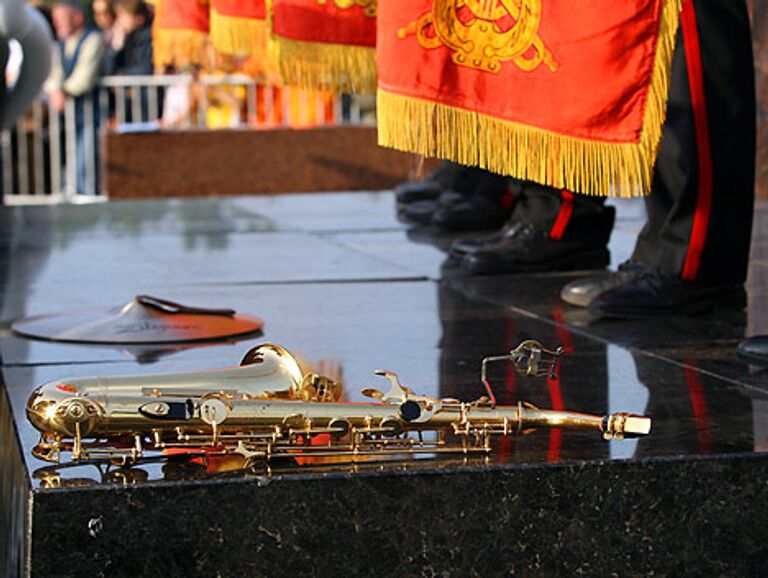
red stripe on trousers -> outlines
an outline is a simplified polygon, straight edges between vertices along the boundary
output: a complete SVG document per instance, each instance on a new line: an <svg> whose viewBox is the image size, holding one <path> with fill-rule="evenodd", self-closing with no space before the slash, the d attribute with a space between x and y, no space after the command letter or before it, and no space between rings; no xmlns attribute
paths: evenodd
<svg viewBox="0 0 768 578"><path fill-rule="evenodd" d="M562 200L560 210L552 227L549 234L550 238L557 240L561 240L571 218L573 211L574 194L564 189L561 194Z"/></svg>
<svg viewBox="0 0 768 578"><path fill-rule="evenodd" d="M572 335L565 325L563 315L563 311L562 307L556 306L551 311L553 319L556 323L555 327L558 338L566 353L567 352L574 352ZM564 410L564 405L559 373L559 365L555 370L555 376L547 378L547 382L551 403L552 409L560 411ZM557 428L550 431L550 435L548 451L548 463L559 462L562 451L562 429Z"/></svg>
<svg viewBox="0 0 768 578"><path fill-rule="evenodd" d="M706 398L701 381L701 375L699 371L692 367L685 367L684 371L694 416L700 454L711 454L712 448L711 427L709 418ZM697 365L695 360L685 360L686 364Z"/></svg>
<svg viewBox="0 0 768 578"><path fill-rule="evenodd" d="M710 140L704 84L704 78L700 44L694 0L685 0L681 11L681 26L683 35L691 101L693 111L698 161L698 190L690 241L681 277L686 280L694 280L698 276L702 254L706 240L711 210L713 188Z"/></svg>
<svg viewBox="0 0 768 578"><path fill-rule="evenodd" d="M554 375L547 377L547 383L552 409L558 411L563 411L564 407L559 374L559 367L555 367ZM559 462L562 448L562 429L558 428L550 429L549 443L547 461L551 463Z"/></svg>

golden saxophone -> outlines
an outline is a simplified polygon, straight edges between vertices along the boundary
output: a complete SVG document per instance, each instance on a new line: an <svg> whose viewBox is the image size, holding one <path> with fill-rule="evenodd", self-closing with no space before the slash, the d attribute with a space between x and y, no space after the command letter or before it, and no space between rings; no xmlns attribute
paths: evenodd
<svg viewBox="0 0 768 578"><path fill-rule="evenodd" d="M388 393L369 388L362 393L376 402L340 403L341 385L315 374L303 375L294 357L280 346L264 344L246 353L242 367L198 372L112 378L89 378L55 381L36 388L27 404L27 417L42 435L32 454L43 460L59 462L62 452L70 452L72 461L103 460L122 465L135 463L157 452L180 452L191 455L241 455L248 465L276 458L338 457L352 461L386 456L490 453L492 436L523 433L541 427L597 431L607 439L649 434L651 422L649 417L620 413L602 416L566 411L543 410L522 401L513 406L497 406L485 374L488 362L510 360L518 372L535 376L551 374L563 350L549 351L534 341L525 341L508 355L484 358L481 375L489 394L471 402L420 395L401 385L395 373L379 370L375 372L391 382Z"/></svg>

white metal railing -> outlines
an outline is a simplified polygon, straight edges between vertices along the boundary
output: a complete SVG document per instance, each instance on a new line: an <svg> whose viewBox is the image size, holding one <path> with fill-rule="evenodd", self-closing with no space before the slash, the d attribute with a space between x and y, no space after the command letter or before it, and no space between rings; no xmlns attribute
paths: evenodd
<svg viewBox="0 0 768 578"><path fill-rule="evenodd" d="M293 88L278 88L260 83L245 75L213 75L196 78L190 75L165 75L161 76L114 76L102 78L93 95L84 97L79 105L69 97L61 114L43 98L35 102L14 127L0 133L1 186L4 204L79 203L103 200L107 195L103 182L106 147L102 146L106 130L121 132L202 128L251 128L262 129L280 126L300 126L373 122L372 102L353 97L329 96Z"/></svg>

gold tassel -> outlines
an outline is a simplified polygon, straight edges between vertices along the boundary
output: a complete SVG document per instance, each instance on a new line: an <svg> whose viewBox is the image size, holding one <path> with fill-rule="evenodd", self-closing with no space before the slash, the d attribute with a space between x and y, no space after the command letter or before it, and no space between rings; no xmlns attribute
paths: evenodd
<svg viewBox="0 0 768 578"><path fill-rule="evenodd" d="M210 30L211 42L218 51L228 55L267 57L269 32L266 20L249 19L229 16L220 14L213 7L211 11Z"/></svg>
<svg viewBox="0 0 768 578"><path fill-rule="evenodd" d="M204 62L208 35L204 32L187 29L160 29L154 38L153 55L155 66L161 69L166 66L172 65L179 68L191 65L200 65Z"/></svg>
<svg viewBox="0 0 768 578"><path fill-rule="evenodd" d="M329 44L291 40L273 35L270 45L272 56L279 64L284 84L317 89L368 94L374 94L376 90L377 76L375 49L370 47Z"/></svg>
<svg viewBox="0 0 768 578"><path fill-rule="evenodd" d="M672 60L682 0L664 0L662 7L656 53L640 137L637 143L616 143L575 138L428 100L405 96L379 89L377 94L378 140L380 145L427 156L448 159L464 165L480 167L501 174L590 195L632 197L645 195L650 192L653 170L666 114Z"/></svg>

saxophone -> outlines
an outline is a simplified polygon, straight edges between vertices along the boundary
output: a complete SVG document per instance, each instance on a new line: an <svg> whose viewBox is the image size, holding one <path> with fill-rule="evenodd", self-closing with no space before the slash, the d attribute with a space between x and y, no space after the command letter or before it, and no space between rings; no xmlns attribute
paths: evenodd
<svg viewBox="0 0 768 578"><path fill-rule="evenodd" d="M492 437L525 433L538 427L596 431L606 439L648 435L652 423L649 417L623 413L600 415L541 409L522 401L512 406L498 406L485 373L488 362L510 361L519 373L534 376L552 375L563 349L549 350L529 339L506 355L484 358L480 375L488 394L470 402L421 395L402 385L396 374L379 369L375 373L389 380L387 393L370 388L361 393L375 401L359 403L340 402L341 385L326 377L302 372L296 359L283 347L266 343L249 350L240 367L199 372L104 378L80 378L46 383L32 392L27 405L27 418L42 434L32 454L42 460L59 463L63 452L69 452L72 462L103 461L118 465L131 465L149 457L184 454L190 456L240 455L248 466L281 458L298 461L313 457L355 461L419 455L460 454L490 454Z"/></svg>

